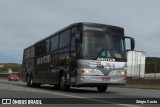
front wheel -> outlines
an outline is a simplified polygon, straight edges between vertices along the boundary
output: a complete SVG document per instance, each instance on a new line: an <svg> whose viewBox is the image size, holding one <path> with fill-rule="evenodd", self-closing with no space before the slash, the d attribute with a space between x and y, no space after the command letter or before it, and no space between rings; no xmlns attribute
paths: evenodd
<svg viewBox="0 0 160 107"><path fill-rule="evenodd" d="M66 78L64 73L63 72L60 78L60 89L63 91L68 91L70 89L70 85L66 85Z"/></svg>
<svg viewBox="0 0 160 107"><path fill-rule="evenodd" d="M107 85L103 86L97 86L98 91L101 92L105 92L107 90L108 86L109 85L105 86Z"/></svg>

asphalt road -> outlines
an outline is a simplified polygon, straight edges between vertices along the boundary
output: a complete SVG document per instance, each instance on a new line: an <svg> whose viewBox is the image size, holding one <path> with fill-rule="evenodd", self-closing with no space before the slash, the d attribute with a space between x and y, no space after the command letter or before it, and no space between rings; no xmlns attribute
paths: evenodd
<svg viewBox="0 0 160 107"><path fill-rule="evenodd" d="M109 106L116 107L114 106L121 107L136 107L147 106L149 107L153 105L154 107L156 106L160 106L160 105L156 104L131 104L127 102L134 101L136 102L137 100L142 101L146 101L151 99L152 98L156 98L160 99L160 90L143 89L123 88L113 87L109 87L105 93L99 93L96 88L71 88L71 90L67 92L65 92L54 89L54 86L46 85L41 85L43 86L37 88L33 87L28 87L27 88L26 83L20 81L14 82L16 81L8 81L4 79L0 79L0 98L7 99L12 98L12 99L20 98L24 99L27 98L33 98L37 99L42 98L48 98L43 100L48 100L49 103L47 104L37 105L23 105L24 106L23 107L27 106L32 107L42 107L40 106L49 107L75 107L87 106L90 107L104 107ZM18 107L22 106L22 105L17 104L19 105L0 105L0 107L4 106L9 107L9 106L14 107ZM73 101L73 104L66 104L65 100L66 101L72 103ZM51 102L57 103L55 104L49 104ZM123 100L126 103L122 104ZM157 100L155 101L160 101L160 100L155 99ZM117 98L119 99L114 99Z"/></svg>

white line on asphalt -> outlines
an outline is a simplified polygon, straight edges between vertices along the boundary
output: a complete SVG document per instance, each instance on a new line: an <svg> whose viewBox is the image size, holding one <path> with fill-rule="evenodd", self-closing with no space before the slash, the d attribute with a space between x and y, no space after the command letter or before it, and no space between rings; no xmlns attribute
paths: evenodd
<svg viewBox="0 0 160 107"><path fill-rule="evenodd" d="M76 98L81 98L87 100L99 102L103 103L107 103L121 106L128 107L142 107L140 106L133 105L127 104L117 104L117 102L106 101L102 100L92 99L86 97L82 97L78 96L65 94L61 93L54 92L42 90L40 88L40 90L28 88L24 88L19 86L15 86L10 84L0 83L7 86L11 86L17 88L15 89L13 88L9 90L15 90L24 91L37 92L51 94L63 96L67 97ZM17 89L18 88L20 89Z"/></svg>

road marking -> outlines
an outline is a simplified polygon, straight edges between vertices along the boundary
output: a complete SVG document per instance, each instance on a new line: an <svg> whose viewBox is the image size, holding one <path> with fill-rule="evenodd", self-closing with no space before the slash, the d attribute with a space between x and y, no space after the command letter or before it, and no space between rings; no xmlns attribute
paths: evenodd
<svg viewBox="0 0 160 107"><path fill-rule="evenodd" d="M51 94L62 96L74 98L81 98L87 100L99 102L104 103L102 104L107 103L117 105L127 107L141 107L141 106L126 104L117 104L117 102L106 101L102 100L92 99L86 97L82 97L73 95L70 95L62 93L53 92L40 89L39 90L31 88L27 87L29 88L26 87L26 88L18 86L14 86L14 83L13 85L11 84L0 83L7 86L15 87L16 89L13 88L9 90L15 90L24 91L37 92ZM18 88L20 89L17 89Z"/></svg>

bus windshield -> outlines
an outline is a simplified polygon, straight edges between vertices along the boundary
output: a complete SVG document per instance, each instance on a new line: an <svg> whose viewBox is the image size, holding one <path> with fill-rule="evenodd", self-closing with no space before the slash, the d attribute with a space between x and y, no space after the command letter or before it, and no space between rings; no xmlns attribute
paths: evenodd
<svg viewBox="0 0 160 107"><path fill-rule="evenodd" d="M125 46L124 37L120 35L110 34L106 34L103 32L91 32L87 31L89 32L84 32L84 34L82 38L82 56L83 58L96 59L100 57L107 58L111 58L120 59L125 58Z"/></svg>

